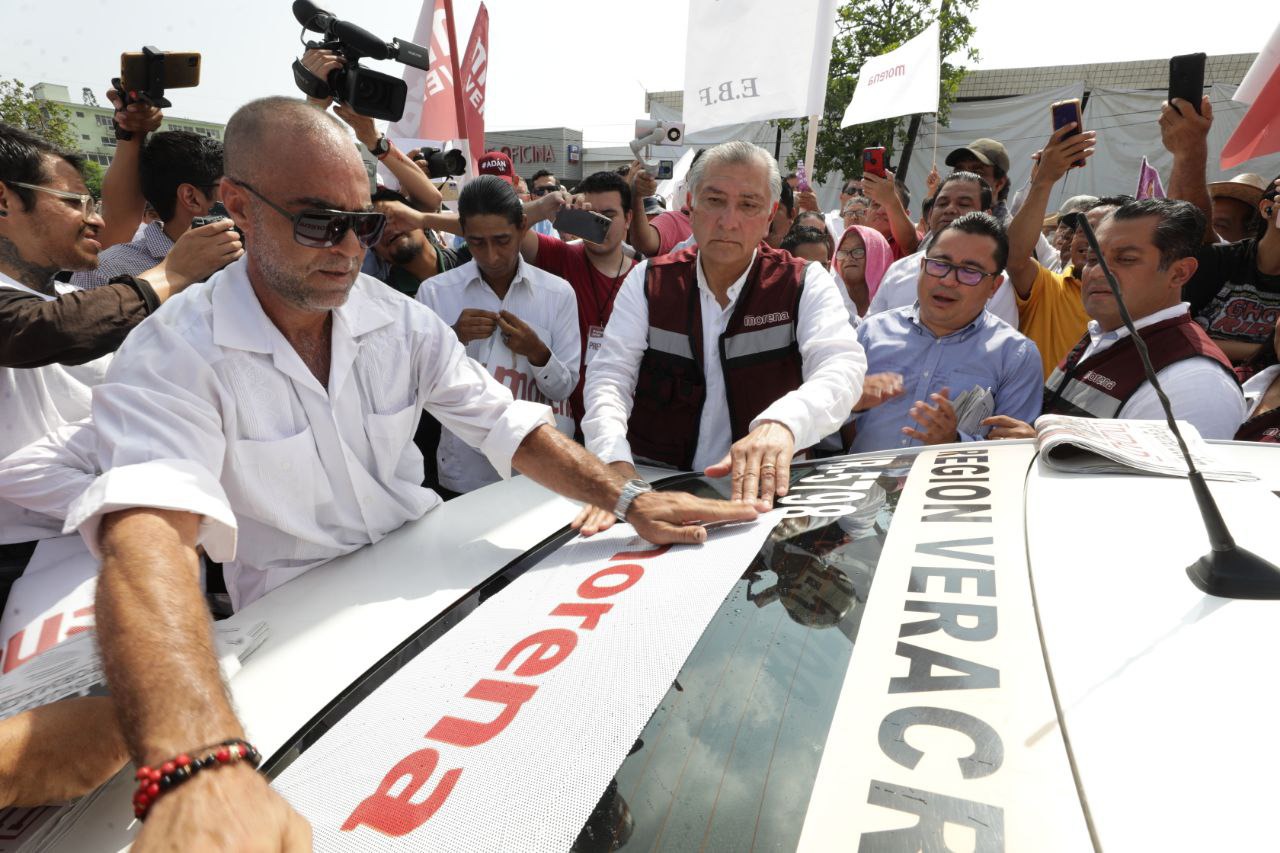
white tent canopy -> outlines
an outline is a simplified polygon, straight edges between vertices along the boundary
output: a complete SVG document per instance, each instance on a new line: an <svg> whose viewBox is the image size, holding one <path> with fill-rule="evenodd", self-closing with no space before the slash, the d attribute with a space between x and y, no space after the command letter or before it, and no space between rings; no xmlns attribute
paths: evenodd
<svg viewBox="0 0 1280 853"><path fill-rule="evenodd" d="M1157 121L1167 93L1159 90L1121 90L1093 89L1084 111L1084 128L1098 132L1097 150L1086 168L1071 170L1055 189L1048 212L1054 212L1062 201L1077 194L1105 195L1135 192L1141 160L1144 156L1160 172L1167 189L1173 158L1162 146ZM940 128L937 150L939 172L946 174L944 160L950 151L983 136L1000 140L1010 152L1011 195L1029 179L1032 154L1044 145L1051 131L1049 107L1054 101L1083 96L1083 83L1016 97L953 104L949 124ZM1280 172L1280 154L1258 158L1226 172L1218 168L1216 155L1241 120L1246 107L1230 100L1236 87L1217 83L1208 89L1215 118L1207 145L1210 153L1207 174L1209 181L1223 180L1242 172L1255 172L1270 180ZM934 118L924 117L906 178L911 193L913 218L918 215L926 177L932 165Z"/></svg>

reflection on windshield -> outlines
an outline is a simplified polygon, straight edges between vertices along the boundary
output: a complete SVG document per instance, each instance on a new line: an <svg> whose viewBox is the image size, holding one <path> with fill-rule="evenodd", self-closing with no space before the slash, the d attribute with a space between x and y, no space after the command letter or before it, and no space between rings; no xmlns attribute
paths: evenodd
<svg viewBox="0 0 1280 853"><path fill-rule="evenodd" d="M793 468L788 518L782 519L718 611L583 828L572 850L580 853L619 850L793 850L799 838L806 807L884 540L914 455L814 463ZM674 488L705 496L726 496L727 482L690 478Z"/></svg>

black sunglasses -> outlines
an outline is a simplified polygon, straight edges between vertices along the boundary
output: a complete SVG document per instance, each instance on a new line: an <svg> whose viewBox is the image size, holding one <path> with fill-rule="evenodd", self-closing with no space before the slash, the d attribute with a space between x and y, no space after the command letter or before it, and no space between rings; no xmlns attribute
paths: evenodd
<svg viewBox="0 0 1280 853"><path fill-rule="evenodd" d="M544 186L533 188L533 194L537 196L543 196L559 189L558 185L544 185Z"/></svg>
<svg viewBox="0 0 1280 853"><path fill-rule="evenodd" d="M292 222L295 241L310 248L329 248L341 242L349 230L353 233L362 248L367 249L378 242L385 227L386 219L384 214L371 211L347 211L323 209L308 209L295 214L273 202L248 183L234 178L227 178L233 183L246 189L271 208Z"/></svg>

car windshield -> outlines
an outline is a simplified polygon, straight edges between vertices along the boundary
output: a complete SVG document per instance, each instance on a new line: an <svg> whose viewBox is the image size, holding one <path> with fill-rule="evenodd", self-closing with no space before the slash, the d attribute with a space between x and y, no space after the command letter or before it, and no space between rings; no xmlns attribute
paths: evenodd
<svg viewBox="0 0 1280 853"><path fill-rule="evenodd" d="M573 849L582 853L620 849L791 850L797 846L806 809L879 557L914 455L861 457L797 466L793 471L790 510L797 515L780 521L716 613L583 828ZM663 486L705 496L726 496L727 482L690 477Z"/></svg>

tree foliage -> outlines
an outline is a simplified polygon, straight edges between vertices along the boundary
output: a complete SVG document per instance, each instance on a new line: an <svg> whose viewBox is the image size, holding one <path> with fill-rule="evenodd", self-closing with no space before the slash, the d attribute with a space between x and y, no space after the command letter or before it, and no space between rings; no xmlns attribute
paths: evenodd
<svg viewBox="0 0 1280 853"><path fill-rule="evenodd" d="M25 129L64 149L75 150L77 146L76 135L70 120L70 110L64 105L36 98L33 90L16 80L0 80L0 122Z"/></svg>
<svg viewBox="0 0 1280 853"><path fill-rule="evenodd" d="M943 0L940 13L931 0L848 0L838 10L824 111L817 136L816 167L808 170L811 175L821 176L830 173L852 177L860 175L863 148L881 145L887 148L888 161L895 166L911 118L907 116L843 128L839 126L857 85L858 76L865 61L894 49L919 34L936 19L940 22L941 83L939 121L944 123L966 69L945 60L950 57L976 63L979 53L969 45L976 29L969 19L979 0ZM790 132L795 150L787 165L794 169L805 148L808 120L798 120L782 123Z"/></svg>
<svg viewBox="0 0 1280 853"><path fill-rule="evenodd" d="M105 171L101 165L91 160L87 160L83 165L83 177L88 191L96 198L101 198L101 189Z"/></svg>

